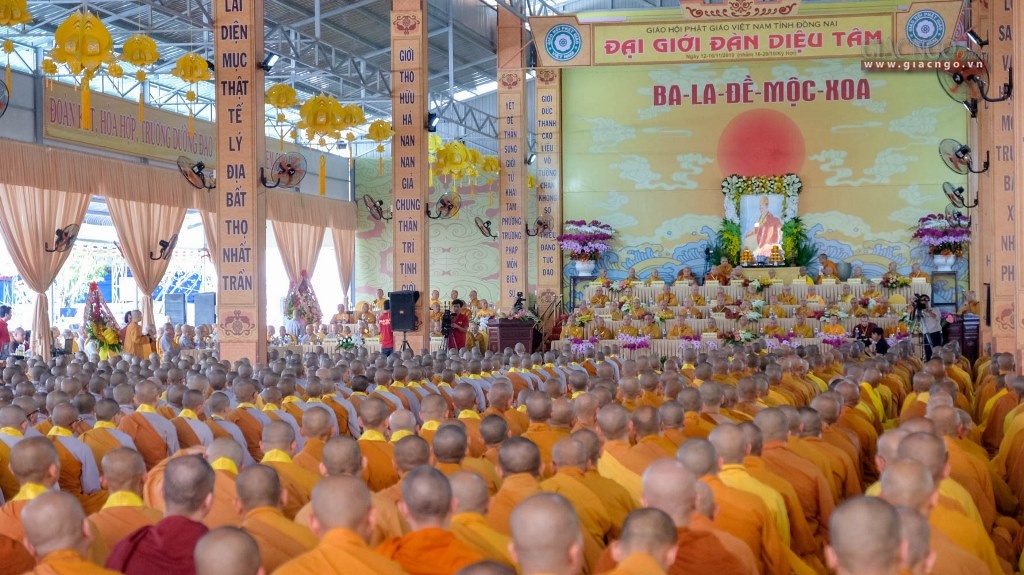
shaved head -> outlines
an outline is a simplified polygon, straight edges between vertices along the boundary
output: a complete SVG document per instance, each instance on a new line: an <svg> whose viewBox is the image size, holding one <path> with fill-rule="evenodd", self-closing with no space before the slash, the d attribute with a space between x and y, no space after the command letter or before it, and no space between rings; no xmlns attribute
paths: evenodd
<svg viewBox="0 0 1024 575"><path fill-rule="evenodd" d="M948 475L948 452L944 441L934 435L926 433L912 433L902 440L897 451L898 458L909 459L919 462L927 468L936 484Z"/></svg>
<svg viewBox="0 0 1024 575"><path fill-rule="evenodd" d="M661 428L661 424L657 409L650 406L639 406L632 412L632 421L637 438L641 438L653 435L659 435Z"/></svg>
<svg viewBox="0 0 1024 575"><path fill-rule="evenodd" d="M588 429L582 429L572 433L570 438L582 444L585 448L589 463L592 465L596 465L601 453L601 448L600 439L596 433Z"/></svg>
<svg viewBox="0 0 1024 575"><path fill-rule="evenodd" d="M717 461L717 454L714 447L709 441L701 439L689 439L680 446L676 453L676 459L682 463L689 471L698 477L716 473L718 468Z"/></svg>
<svg viewBox="0 0 1024 575"><path fill-rule="evenodd" d="M597 421L599 430L606 440L617 440L625 438L628 432L630 420L629 413L625 408L618 404L607 404L598 411Z"/></svg>
<svg viewBox="0 0 1024 575"><path fill-rule="evenodd" d="M613 555L620 561L635 553L647 555L654 558L664 570L675 561L677 539L676 526L671 518L664 512L655 508L641 508L631 512L626 519L622 527L621 537L613 549Z"/></svg>
<svg viewBox="0 0 1024 575"><path fill-rule="evenodd" d="M451 512L452 494L452 489L446 476L436 469L427 465L423 465L415 468L407 473L401 482L402 498L405 513L411 524L418 524L427 523L433 525L443 525Z"/></svg>
<svg viewBox="0 0 1024 575"><path fill-rule="evenodd" d="M831 543L826 550L826 559L830 567L843 575L897 573L902 561L902 551L899 518L894 507L882 499L874 497L856 497L845 502L834 511L830 520Z"/></svg>
<svg viewBox="0 0 1024 575"><path fill-rule="evenodd" d="M552 448L552 457L554 462L558 469L569 468L575 467L576 468L585 469L589 460L586 447L580 442L570 437L557 441Z"/></svg>
<svg viewBox="0 0 1024 575"><path fill-rule="evenodd" d="M146 469L144 459L136 450L126 447L120 447L107 452L101 460L102 475L106 483L106 487L109 492L122 491L127 491L141 495Z"/></svg>
<svg viewBox="0 0 1024 575"><path fill-rule="evenodd" d="M525 473L535 476L540 475L541 461L541 455L538 446L528 439L520 437L513 437L504 441L499 449L499 465L504 476L520 473Z"/></svg>
<svg viewBox="0 0 1024 575"><path fill-rule="evenodd" d="M583 564L583 546L579 520L571 504L562 496L551 493L539 493L529 497L517 505L510 517L511 532L513 540L512 551L523 573L560 572L577 573Z"/></svg>
<svg viewBox="0 0 1024 575"><path fill-rule="evenodd" d="M920 511L907 507L897 507L900 525L901 539L907 546L905 564L912 574L924 574L929 572L930 568L925 566L931 559L933 555L930 547L931 529L927 519Z"/></svg>
<svg viewBox="0 0 1024 575"><path fill-rule="evenodd" d="M394 446L394 457L395 463L401 473L405 473L419 466L428 464L430 460L431 448L427 441L420 437L416 436L407 436L398 441Z"/></svg>
<svg viewBox="0 0 1024 575"><path fill-rule="evenodd" d="M457 571L454 575L516 575L516 571L512 568L496 561L486 560L471 564Z"/></svg>
<svg viewBox="0 0 1024 575"><path fill-rule="evenodd" d="M321 537L332 529L346 529L357 532L365 538L369 535L369 523L368 518L371 508L371 492L362 479L348 476L330 476L321 480L314 488L312 494L313 519L310 526L316 534Z"/></svg>
<svg viewBox="0 0 1024 575"><path fill-rule="evenodd" d="M231 437L223 437L215 439L207 449L207 457L211 463L221 458L227 459L233 462L236 468L241 468L244 458L244 454L243 447Z"/></svg>
<svg viewBox="0 0 1024 575"><path fill-rule="evenodd" d="M166 515L183 515L188 516L199 513L205 505L207 510L212 501L212 496L215 477L215 472L203 457L196 455L185 455L169 459L165 468L163 488L166 511Z"/></svg>
<svg viewBox="0 0 1024 575"><path fill-rule="evenodd" d="M302 415L301 431L303 436L307 438L313 438L326 439L331 433L334 420L327 408L317 405L313 405L306 410Z"/></svg>
<svg viewBox="0 0 1024 575"><path fill-rule="evenodd" d="M643 505L661 510L671 518L677 527L685 527L689 525L692 512L696 503L696 486L699 482L694 474L678 461L670 459L662 459L649 464L643 476Z"/></svg>
<svg viewBox="0 0 1024 575"><path fill-rule="evenodd" d="M443 425L437 430L432 441L432 448L435 458L442 463L453 463L458 464L466 457L468 449L468 437L467 433L461 426L453 425Z"/></svg>
<svg viewBox="0 0 1024 575"><path fill-rule="evenodd" d="M341 475L359 477L363 467L363 458L359 444L355 439L345 436L338 436L332 438L325 443L322 452L322 462L326 476L337 476ZM304 421L308 415L308 411L304 416Z"/></svg>
<svg viewBox="0 0 1024 575"><path fill-rule="evenodd" d="M268 452L275 449L284 451L290 455L294 452L296 439L294 429L287 423L283 421L272 421L263 427L261 442L261 447L264 452Z"/></svg>
<svg viewBox="0 0 1024 575"><path fill-rule="evenodd" d="M893 505L908 507L924 512L929 511L930 502L935 489L935 485L930 472L924 465L916 461L908 459L897 459L887 464L881 476L881 497Z"/></svg>
<svg viewBox="0 0 1024 575"><path fill-rule="evenodd" d="M196 575L255 575L260 572L261 558L258 544L244 529L232 526L225 526L211 530L198 541L194 553Z"/></svg>
<svg viewBox="0 0 1024 575"><path fill-rule="evenodd" d="M451 487L452 495L455 501L455 508L454 513L476 513L482 515L487 513L490 496L487 484L482 477L473 472L460 471L448 476L448 480Z"/></svg>
<svg viewBox="0 0 1024 575"><path fill-rule="evenodd" d="M84 554L89 546L89 540L86 534L85 523L85 514L78 499L68 493L47 491L29 502L21 511L21 521L25 536L32 548L33 554L40 559L52 552L64 550L74 550Z"/></svg>
<svg viewBox="0 0 1024 575"><path fill-rule="evenodd" d="M281 502L281 483L277 472L271 466L256 464L241 470L236 479L236 485L238 498L242 505L245 513L259 507L277 507Z"/></svg>
<svg viewBox="0 0 1024 575"><path fill-rule="evenodd" d="M718 456L724 464L742 464L747 453L748 442L742 429L738 425L729 423L721 423L709 434L708 439L713 446Z"/></svg>
<svg viewBox="0 0 1024 575"><path fill-rule="evenodd" d="M48 487L57 482L57 475L60 465L56 449L49 439L45 437L30 437L21 440L11 448L10 463L11 470L20 484L31 483L37 483Z"/></svg>
<svg viewBox="0 0 1024 575"><path fill-rule="evenodd" d="M364 428L377 429L382 428L386 421L389 413L388 405L381 399L374 397L370 397L363 400L359 408L359 418Z"/></svg>
<svg viewBox="0 0 1024 575"><path fill-rule="evenodd" d="M788 420L784 412L777 408L768 408L760 411L754 418L754 422L761 430L763 435L764 441L786 441L789 433L789 425Z"/></svg>

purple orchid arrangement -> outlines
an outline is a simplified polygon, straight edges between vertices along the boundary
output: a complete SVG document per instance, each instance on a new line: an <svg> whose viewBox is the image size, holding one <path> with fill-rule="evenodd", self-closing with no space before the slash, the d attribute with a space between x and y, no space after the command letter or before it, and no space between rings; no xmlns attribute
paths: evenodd
<svg viewBox="0 0 1024 575"><path fill-rule="evenodd" d="M948 216L944 214L930 214L919 219L912 237L928 247L930 254L954 255L961 255L965 245L971 241L971 232L967 218L958 214Z"/></svg>
<svg viewBox="0 0 1024 575"><path fill-rule="evenodd" d="M609 225L596 220L588 222L584 220L567 220L564 224L564 231L557 239L561 248L569 253L572 260L585 261L597 260L601 255L609 249L609 243L613 237L615 230Z"/></svg>

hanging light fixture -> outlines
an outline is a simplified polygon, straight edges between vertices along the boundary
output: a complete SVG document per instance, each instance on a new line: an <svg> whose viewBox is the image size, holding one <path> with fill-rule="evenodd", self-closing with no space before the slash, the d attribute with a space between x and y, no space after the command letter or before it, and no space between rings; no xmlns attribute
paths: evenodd
<svg viewBox="0 0 1024 575"><path fill-rule="evenodd" d="M194 124L195 110L194 105L197 100L196 88L198 83L212 78L210 70L206 60L197 53L186 53L177 60L175 67L170 73L176 77L189 84L190 88L186 94L187 105L190 113L189 124L189 136L194 136Z"/></svg>
<svg viewBox="0 0 1024 575"><path fill-rule="evenodd" d="M81 128L91 130L91 99L90 80L100 72L102 65L114 63L113 40L109 31L100 19L92 13L84 9L73 13L54 31L54 46L48 55L55 63L66 67L71 75L81 83Z"/></svg>
<svg viewBox="0 0 1024 575"><path fill-rule="evenodd" d="M138 68L135 77L140 84L140 89L138 107L138 112L140 122L144 119L144 89L141 85L147 80L147 73L145 69L158 61L160 55L155 40L144 34L139 33L130 37L124 42L120 59Z"/></svg>

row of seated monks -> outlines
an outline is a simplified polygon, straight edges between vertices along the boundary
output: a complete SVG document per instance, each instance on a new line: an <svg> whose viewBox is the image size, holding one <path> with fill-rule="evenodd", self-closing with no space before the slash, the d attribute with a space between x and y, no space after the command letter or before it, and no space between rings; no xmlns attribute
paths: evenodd
<svg viewBox="0 0 1024 575"><path fill-rule="evenodd" d="M679 357L623 359L612 346L577 357L512 349L493 354L467 350L416 356L409 351L386 358L366 352L270 355L266 364L220 361L208 355L168 363L126 356L93 363L83 355L15 363L2 370L0 410L0 574L243 574L646 575L1011 574L1019 570L1023 539L1019 501L1024 489L1024 383L1011 354L987 354L972 364L950 345L923 363L904 342L873 356L857 341L829 351L813 347L766 349L757 343L708 353L685 349Z"/></svg>

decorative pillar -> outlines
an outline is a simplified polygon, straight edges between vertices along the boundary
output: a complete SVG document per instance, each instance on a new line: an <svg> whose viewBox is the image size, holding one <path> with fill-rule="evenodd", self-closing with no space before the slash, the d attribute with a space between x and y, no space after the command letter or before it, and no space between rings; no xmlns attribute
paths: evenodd
<svg viewBox="0 0 1024 575"><path fill-rule="evenodd" d="M1020 95L1019 84L1014 86L1014 95L1009 100L998 105L1008 109L1007 113L1012 115L1015 134L1008 146L994 149L995 158L1008 163L1016 169L1009 175L1006 194L1012 194L1013 202L1007 215L1014 226L1013 237L1019 239L1024 231L1024 223L1020 219L1016 209L1016 205L1024 205L1024 168L1019 160L1024 140L1024 102ZM997 87L1006 82L1009 73L1008 68L1015 62L1024 62L1024 39L1018 36L1024 29L1024 11L1019 4L1010 0L995 3L996 14L992 21L997 24L990 37L992 42L1012 38L1012 52L1007 58L1002 57L990 67L990 84ZM1024 271L1024 249L1016 249L1016 306L1012 308L1013 314L1009 316L1015 324L1016 332L1016 341L1013 349L1016 353L1017 366L1024 360L1024 315L1021 311L1024 304L1024 276L1019 272ZM994 315L993 322L997 321Z"/></svg>
<svg viewBox="0 0 1024 575"><path fill-rule="evenodd" d="M975 183L979 201L978 206L972 215L972 240L969 250L970 289L975 290L982 304L982 319L980 327L981 342L988 343L994 342L992 328L985 324L984 317L989 311L994 311L995 293L994 282L994 236L991 232L995 225L995 181L992 169L976 176L968 176L968 184ZM968 143L972 149L976 164L983 157L986 151L993 150L993 132L997 125L986 113L983 117L979 111L979 119L968 119ZM985 38L992 37L992 8L979 2L971 4L971 21L973 29ZM985 48L979 48L980 54L985 61L990 61L992 54ZM987 308L987 295L992 297L992 309Z"/></svg>
<svg viewBox="0 0 1024 575"><path fill-rule="evenodd" d="M992 286L991 328L996 352L1012 352L1019 349L1019 337L1024 331L1018 329L1016 306L1018 299L1024 302L1024 284L1017 271L1018 253L1016 246L1019 229L1016 219L1016 203L1020 193L1024 190L1014 184L1019 170L1015 163L1016 150L1015 133L1019 136L1024 126L1013 120L1018 98L999 103L979 103L979 118L988 125L992 135L991 162L991 194L993 226L987 247L993 255L991 280ZM1020 41L1012 39L1010 31L1014 23L1011 0L995 0L990 2L992 27L989 38L989 96L998 96L1001 85L1006 81L1013 58L1015 45L1020 51Z"/></svg>
<svg viewBox="0 0 1024 575"><path fill-rule="evenodd" d="M525 298L528 288L527 265L527 237L525 233L526 203L526 123L525 72L523 67L524 33L522 21L500 4L497 9L498 114L498 138L500 174L497 186L500 212L499 245L500 310L509 311L521 292Z"/></svg>
<svg viewBox="0 0 1024 575"><path fill-rule="evenodd" d="M550 305L558 303L561 295L562 263L561 251L556 238L560 235L562 226L561 188L561 74L559 69L553 68L537 69L535 82L536 92L535 104L537 123L537 216L548 220L551 228L537 236L537 298L541 311L546 311ZM545 326L547 332L552 326Z"/></svg>
<svg viewBox="0 0 1024 575"><path fill-rule="evenodd" d="M394 290L418 290L421 296L417 305L418 329L405 336L416 353L429 348L429 232L425 210L429 195L426 126L428 110L427 84L428 74L428 48L426 0L392 0L391 25L393 136L392 146L393 168L394 218L391 223L393 227L393 266ZM396 333L396 340L403 336Z"/></svg>
<svg viewBox="0 0 1024 575"><path fill-rule="evenodd" d="M265 190L258 187L259 171L263 161L265 141L264 72L258 67L264 56L264 0L226 0L214 3L214 14L217 139L217 187L210 192L217 195L217 232L220 249L219 286L217 297L217 333L221 359L236 360L245 357L254 362L265 362L267 349L266 326L266 207Z"/></svg>

